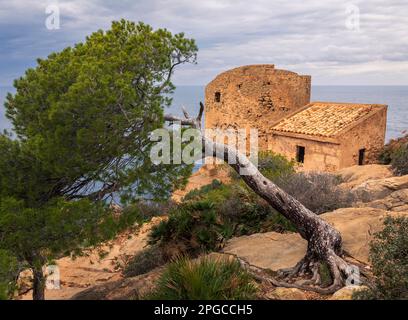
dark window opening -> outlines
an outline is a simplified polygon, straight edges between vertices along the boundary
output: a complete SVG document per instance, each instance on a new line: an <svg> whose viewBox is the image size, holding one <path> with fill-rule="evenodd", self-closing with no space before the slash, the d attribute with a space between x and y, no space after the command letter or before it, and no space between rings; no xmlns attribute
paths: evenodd
<svg viewBox="0 0 408 320"><path fill-rule="evenodd" d="M365 159L365 149L360 149L359 152L359 157L358 164L361 165L359 166L364 165Z"/></svg>
<svg viewBox="0 0 408 320"><path fill-rule="evenodd" d="M297 146L296 159L296 161L300 163L304 163L305 155L305 147L301 146Z"/></svg>
<svg viewBox="0 0 408 320"><path fill-rule="evenodd" d="M221 93L219 92L215 92L215 102L220 102L221 100Z"/></svg>

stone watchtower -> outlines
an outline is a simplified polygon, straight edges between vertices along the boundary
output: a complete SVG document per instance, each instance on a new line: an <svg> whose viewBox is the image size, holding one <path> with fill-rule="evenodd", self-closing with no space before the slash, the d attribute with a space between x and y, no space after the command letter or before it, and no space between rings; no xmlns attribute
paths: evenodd
<svg viewBox="0 0 408 320"><path fill-rule="evenodd" d="M205 128L235 129L244 128L248 130L253 127L259 130L259 146L261 150L266 150L270 128L281 119L306 105L310 102L311 82L311 77L288 71L275 69L273 65L252 65L236 68L222 73L206 86L205 93Z"/></svg>

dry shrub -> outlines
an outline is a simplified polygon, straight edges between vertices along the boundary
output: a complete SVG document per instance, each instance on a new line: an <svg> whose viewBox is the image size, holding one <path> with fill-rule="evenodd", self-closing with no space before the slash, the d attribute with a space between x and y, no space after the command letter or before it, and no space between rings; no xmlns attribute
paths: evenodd
<svg viewBox="0 0 408 320"><path fill-rule="evenodd" d="M137 276L141 274L144 274L166 263L167 261L167 257L165 257L162 250L157 246L151 246L146 248L136 255L129 261L124 270L123 273L125 277L132 277Z"/></svg>
<svg viewBox="0 0 408 320"><path fill-rule="evenodd" d="M310 173L298 173L283 177L277 180L277 184L286 192L291 195L304 205L310 210L317 214L320 214L338 209L339 208L351 207L354 202L355 198L352 192L339 186L343 180L338 176L327 173L322 173L312 172Z"/></svg>

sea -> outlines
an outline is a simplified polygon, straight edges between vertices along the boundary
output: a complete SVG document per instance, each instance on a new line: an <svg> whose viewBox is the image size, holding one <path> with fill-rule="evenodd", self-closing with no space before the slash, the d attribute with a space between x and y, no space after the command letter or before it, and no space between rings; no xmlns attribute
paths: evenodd
<svg viewBox="0 0 408 320"><path fill-rule="evenodd" d="M387 104L389 107L388 111L387 124L386 141L401 136L404 132L408 131L408 86L312 86L312 101L348 102L357 103L366 103ZM199 107L199 102L204 100L204 86L177 86L176 90L173 96L173 102L166 112L176 115L181 115L183 106L193 115L197 114ZM13 87L0 87L0 132L4 129L11 130L11 124L5 116L4 102L7 92L14 92Z"/></svg>

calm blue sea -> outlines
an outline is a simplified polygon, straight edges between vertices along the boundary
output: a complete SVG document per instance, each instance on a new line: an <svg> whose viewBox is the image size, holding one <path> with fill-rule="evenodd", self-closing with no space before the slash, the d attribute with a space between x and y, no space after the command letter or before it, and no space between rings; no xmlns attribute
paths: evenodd
<svg viewBox="0 0 408 320"><path fill-rule="evenodd" d="M312 86L312 101L324 101L385 104L389 105L388 114L388 120L386 140L400 136L404 130L408 130L408 86ZM204 100L204 86L178 86L174 95L173 105L168 112L181 116L181 106L185 106L188 111L192 114L196 114L198 109L198 103ZM9 122L4 116L4 110L3 103L7 93L14 90L10 87L0 87L0 130L12 128Z"/></svg>

